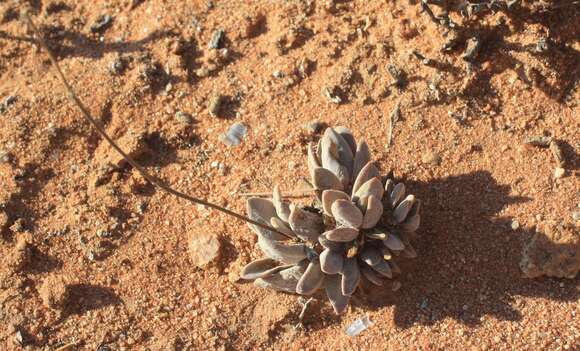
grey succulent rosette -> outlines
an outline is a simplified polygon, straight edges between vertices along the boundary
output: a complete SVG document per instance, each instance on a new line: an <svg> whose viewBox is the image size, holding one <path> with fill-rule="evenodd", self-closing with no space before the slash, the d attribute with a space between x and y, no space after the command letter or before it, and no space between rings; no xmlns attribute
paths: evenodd
<svg viewBox="0 0 580 351"><path fill-rule="evenodd" d="M308 148L308 167L321 209L303 208L289 204L282 199L279 189L275 188L272 200L255 198L248 199L248 214L250 218L271 225L286 236L255 226L251 226L258 235L258 245L267 257L253 262L244 268L241 277L253 280L259 286L306 295L312 294L323 287L336 313L341 313L346 310L351 295L356 291L362 277L376 285L382 285L385 278L391 278L400 271L394 260L397 256L413 258L417 256L409 240L420 225L420 202L412 195L405 196L405 185L388 178L382 183L378 169L371 160L368 145L363 141L356 143L352 133L344 127L327 128L316 149L312 143Z"/></svg>

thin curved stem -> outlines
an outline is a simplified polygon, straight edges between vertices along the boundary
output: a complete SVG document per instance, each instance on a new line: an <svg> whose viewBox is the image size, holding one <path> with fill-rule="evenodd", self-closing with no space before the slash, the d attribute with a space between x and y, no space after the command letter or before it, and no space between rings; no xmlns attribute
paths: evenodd
<svg viewBox="0 0 580 351"><path fill-rule="evenodd" d="M78 97L64 75L54 55L46 43L40 32L33 22L28 13L24 12L22 16L33 31L37 37L37 41L47 53L51 63L59 79L64 86L68 94L69 99L78 107L84 117L112 147L133 167L149 182L168 193L196 204L200 204L219 211L236 218L287 237L291 237L271 226L251 219L228 209L212 203L178 191L165 184L153 176L149 173L131 157L120 148L90 114L87 109Z"/></svg>

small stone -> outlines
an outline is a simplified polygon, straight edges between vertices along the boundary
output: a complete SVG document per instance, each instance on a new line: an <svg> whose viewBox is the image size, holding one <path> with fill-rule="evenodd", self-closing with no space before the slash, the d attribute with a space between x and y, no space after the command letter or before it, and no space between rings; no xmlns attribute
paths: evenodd
<svg viewBox="0 0 580 351"><path fill-rule="evenodd" d="M577 229L574 224L560 223L553 221L547 221L537 225L536 232L530 242L526 243L524 246L520 263L520 267L525 276L529 278L535 278L544 275L553 277L574 279L580 270L580 237L577 233Z"/></svg>
<svg viewBox="0 0 580 351"><path fill-rule="evenodd" d="M67 285L62 277L58 275L51 275L45 279L41 286L39 290L39 294L45 306L55 310L59 310L65 307L68 296L68 290Z"/></svg>
<svg viewBox="0 0 580 351"><path fill-rule="evenodd" d="M220 115L221 109L223 101L223 96L220 94L215 94L209 99L208 108L209 112L212 116L217 117L221 116Z"/></svg>
<svg viewBox="0 0 580 351"><path fill-rule="evenodd" d="M117 75L122 74L126 67L126 63L125 60L121 57L116 57L110 64L109 68L109 72L114 75Z"/></svg>
<svg viewBox="0 0 580 351"><path fill-rule="evenodd" d="M0 150L0 163L5 163L9 162L10 158L10 154L5 150Z"/></svg>
<svg viewBox="0 0 580 351"><path fill-rule="evenodd" d="M295 161L289 161L288 164L288 170L292 171L293 170L297 167L297 165Z"/></svg>
<svg viewBox="0 0 580 351"><path fill-rule="evenodd" d="M211 72L210 71L209 69L205 67L201 67L195 71L196 76L200 78L204 78L209 76Z"/></svg>
<svg viewBox="0 0 580 351"><path fill-rule="evenodd" d="M247 134L247 128L244 124L240 123L235 123L228 129L227 133L220 135L220 140L225 144L230 147L239 145Z"/></svg>
<svg viewBox="0 0 580 351"><path fill-rule="evenodd" d="M25 346L27 343L27 341L22 331L21 330L17 330L15 334L15 341L17 344L21 346Z"/></svg>
<svg viewBox="0 0 580 351"><path fill-rule="evenodd" d="M342 98L341 98L339 93L338 92L338 87L334 86L331 90L331 88L327 87L323 89L323 94L328 100L330 102L334 104L341 104L342 102Z"/></svg>
<svg viewBox="0 0 580 351"><path fill-rule="evenodd" d="M210 263L218 259L220 254L221 244L219 240L214 235L208 234L195 233L190 236L189 241L189 253L193 264L200 268L205 268Z"/></svg>
<svg viewBox="0 0 580 351"><path fill-rule="evenodd" d="M278 70L274 71L272 75L274 78L278 78L279 79L284 77L284 75L282 71Z"/></svg>
<svg viewBox="0 0 580 351"><path fill-rule="evenodd" d="M511 223L511 229L514 230L514 231L519 229L520 225L520 224L517 220L513 220Z"/></svg>
<svg viewBox="0 0 580 351"><path fill-rule="evenodd" d="M565 169L561 167L556 167L554 173L554 177L555 179L559 179L564 177L566 173L566 171Z"/></svg>
<svg viewBox="0 0 580 351"><path fill-rule="evenodd" d="M393 281L392 286L391 288L394 292L399 290L402 286L402 283L399 281Z"/></svg>
<svg viewBox="0 0 580 351"><path fill-rule="evenodd" d="M441 159L440 155L437 152L429 151L422 154L422 162L425 164L438 165L441 163Z"/></svg>
<svg viewBox="0 0 580 351"><path fill-rule="evenodd" d="M129 130L123 136L116 140L120 148L132 158L136 159L150 152L149 148L146 141L147 135L145 132ZM116 168L121 168L126 164L126 160L114 149L106 142L101 142L95 153L94 159L99 161L100 165L103 167L110 165Z"/></svg>
<svg viewBox="0 0 580 351"><path fill-rule="evenodd" d="M16 96L10 95L8 95L0 105L0 113L2 113L6 111L10 106L16 102L17 98Z"/></svg>
<svg viewBox="0 0 580 351"><path fill-rule="evenodd" d="M212 36L208 45L209 49L217 49L221 48L224 39L225 33L223 29L218 29L213 32Z"/></svg>
<svg viewBox="0 0 580 351"><path fill-rule="evenodd" d="M106 14L101 16L97 19L97 20L91 27L91 32L94 33L100 33L104 31L110 27L112 23L113 19L111 15Z"/></svg>
<svg viewBox="0 0 580 351"><path fill-rule="evenodd" d="M572 218L576 221L580 221L580 211L576 211L572 213Z"/></svg>
<svg viewBox="0 0 580 351"><path fill-rule="evenodd" d="M304 125L304 129L309 133L312 134L316 134L320 132L324 125L323 123L318 120L312 120Z"/></svg>
<svg viewBox="0 0 580 351"><path fill-rule="evenodd" d="M177 113L176 111L175 117L177 121L184 124L188 124L188 125L193 123L193 119L191 115L182 111L178 111Z"/></svg>

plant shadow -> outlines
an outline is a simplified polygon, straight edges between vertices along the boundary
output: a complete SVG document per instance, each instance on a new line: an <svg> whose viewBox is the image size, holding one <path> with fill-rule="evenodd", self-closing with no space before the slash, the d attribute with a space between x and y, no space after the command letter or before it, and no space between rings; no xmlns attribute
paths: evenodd
<svg viewBox="0 0 580 351"><path fill-rule="evenodd" d="M362 306L376 309L393 304L395 310L395 324L403 329L416 324L430 325L447 318L452 318L472 327L480 324L484 316L491 316L499 320L520 321L523 315L514 303L514 296L540 297L552 300L573 301L578 299L580 293L573 284L565 284L563 288L556 279L546 278L532 280L524 278L519 267L523 243L529 241L534 233L528 229L511 229L512 218L501 217L502 208L531 200L524 197L510 196L510 186L500 184L486 171L478 171L473 173L448 177L427 182L406 181L407 189L423 200L422 221L418 239L414 241L419 258L400 262L403 273L399 279L403 288L394 294L389 287L372 288Z"/></svg>

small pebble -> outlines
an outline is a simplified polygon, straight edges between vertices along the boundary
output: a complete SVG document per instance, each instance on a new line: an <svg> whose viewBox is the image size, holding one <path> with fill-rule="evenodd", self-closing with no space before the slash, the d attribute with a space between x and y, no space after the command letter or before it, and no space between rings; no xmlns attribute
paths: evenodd
<svg viewBox="0 0 580 351"><path fill-rule="evenodd" d="M402 283L399 281L394 281L391 288L393 292L394 291L398 291L402 286Z"/></svg>
<svg viewBox="0 0 580 351"><path fill-rule="evenodd" d="M519 229L520 225L520 224L517 220L513 220L511 223L511 227L514 231L518 229Z"/></svg>
<svg viewBox="0 0 580 351"><path fill-rule="evenodd" d="M4 150L0 150L0 163L5 163L9 161L10 157L8 152Z"/></svg>
<svg viewBox="0 0 580 351"><path fill-rule="evenodd" d="M225 33L223 29L217 29L217 30L213 32L212 36L208 45L209 49L217 49L221 48Z"/></svg>
<svg viewBox="0 0 580 351"><path fill-rule="evenodd" d="M204 233L192 233L188 239L189 253L192 263L199 268L205 268L210 263L217 260L219 258L221 247L221 243L215 235Z"/></svg>
<svg viewBox="0 0 580 351"><path fill-rule="evenodd" d="M109 68L109 72L114 75L118 75L122 73L125 70L126 66L126 62L120 57L116 57L110 64Z"/></svg>
<svg viewBox="0 0 580 351"><path fill-rule="evenodd" d="M235 123L228 129L227 133L220 136L221 141L228 146L236 146L240 144L247 134L247 128L244 124L240 123Z"/></svg>
<svg viewBox="0 0 580 351"><path fill-rule="evenodd" d="M4 99L4 100L2 104L6 107L10 106L11 105L16 102L17 98L16 96L10 95Z"/></svg>
<svg viewBox="0 0 580 351"><path fill-rule="evenodd" d="M204 78L209 76L211 72L210 71L209 69L205 67L201 67L195 71L196 76L200 78Z"/></svg>
<svg viewBox="0 0 580 351"><path fill-rule="evenodd" d="M336 87L330 88L327 87L323 89L323 94L328 100L330 102L334 104L340 104L342 103L342 99L336 92Z"/></svg>
<svg viewBox="0 0 580 351"><path fill-rule="evenodd" d="M217 117L220 115L221 106L223 101L223 96L219 94L214 94L210 99L209 101L208 108L209 111L212 116Z"/></svg>
<svg viewBox="0 0 580 351"><path fill-rule="evenodd" d="M9 97L8 95L0 105L0 113L1 113L5 112L8 108L10 106L16 102L17 98L16 96L10 95Z"/></svg>
<svg viewBox="0 0 580 351"><path fill-rule="evenodd" d="M429 152L425 152L422 156L422 161L424 164L439 165L441 162L441 158L439 154L435 152L431 151L427 151Z"/></svg>
<svg viewBox="0 0 580 351"><path fill-rule="evenodd" d="M579 221L580 221L580 211L575 211L574 213L573 211L572 217L574 220Z"/></svg>
<svg viewBox="0 0 580 351"><path fill-rule="evenodd" d="M283 78L284 76L283 72L279 70L277 70L273 72L272 76L276 78Z"/></svg>
<svg viewBox="0 0 580 351"><path fill-rule="evenodd" d="M176 111L175 117L178 122L185 124L192 124L193 120L192 116L189 114L182 111L178 111L177 113Z"/></svg>
<svg viewBox="0 0 580 351"><path fill-rule="evenodd" d="M559 179L565 176L566 171L565 169L561 167L556 167L554 173L554 178Z"/></svg>

